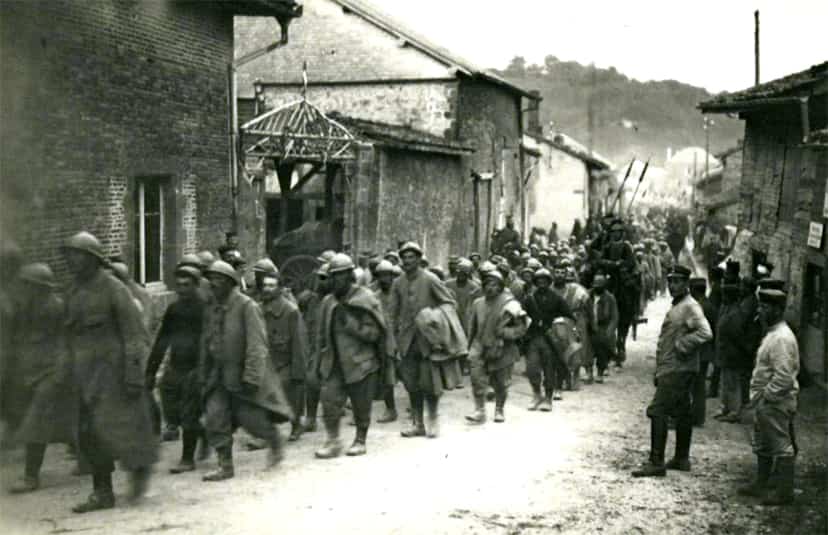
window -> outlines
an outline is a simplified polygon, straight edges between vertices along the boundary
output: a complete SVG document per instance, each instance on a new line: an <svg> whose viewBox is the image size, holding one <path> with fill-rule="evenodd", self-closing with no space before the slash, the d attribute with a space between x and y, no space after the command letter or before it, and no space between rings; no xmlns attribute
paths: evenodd
<svg viewBox="0 0 828 535"><path fill-rule="evenodd" d="M145 284L158 283L163 281L163 267L164 205L164 187L165 179L161 177L147 177L137 179L135 191L135 265L135 278L138 283Z"/></svg>

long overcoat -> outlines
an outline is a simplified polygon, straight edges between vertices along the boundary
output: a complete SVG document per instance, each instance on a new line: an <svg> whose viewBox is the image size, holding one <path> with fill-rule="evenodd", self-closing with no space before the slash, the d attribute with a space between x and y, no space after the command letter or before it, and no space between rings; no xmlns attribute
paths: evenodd
<svg viewBox="0 0 828 535"><path fill-rule="evenodd" d="M90 426L101 445L112 457L120 460L129 469L146 466L156 461L158 444L152 430L149 395L145 387L145 369L149 348L149 338L143 324L141 315L128 288L113 276L103 270L86 280L74 282L66 296L66 324L67 346L74 370L74 378L87 414L81 424ZM138 390L137 396L127 395L127 385Z"/></svg>
<svg viewBox="0 0 828 535"><path fill-rule="evenodd" d="M13 323L10 372L14 375L9 384L13 391L10 397L12 403L11 410L15 441L22 443L40 443L44 444L61 442L72 443L77 439L77 400L72 377L72 368L67 354L64 321L64 302L55 295L49 295L45 301L22 306Z"/></svg>
<svg viewBox="0 0 828 535"><path fill-rule="evenodd" d="M262 310L256 302L235 288L224 304L215 301L208 306L205 314L201 348L201 379L204 385L205 397L219 385L235 396L267 410L273 422L282 423L293 420L293 412L282 388L282 384L269 355L267 331ZM243 383L256 387L254 393L244 390ZM216 325L220 320L222 309L224 313L223 327ZM211 341L217 341L217 347L211 348ZM213 332L220 328L221 332Z"/></svg>

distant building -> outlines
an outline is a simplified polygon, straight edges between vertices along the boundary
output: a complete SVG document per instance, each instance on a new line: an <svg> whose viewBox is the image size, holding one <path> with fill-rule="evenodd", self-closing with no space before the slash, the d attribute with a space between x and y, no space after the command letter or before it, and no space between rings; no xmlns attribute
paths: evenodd
<svg viewBox="0 0 828 535"><path fill-rule="evenodd" d="M569 238L575 219L580 220L583 229L590 214L599 215L608 211L613 198L609 191L617 189L616 179L611 172L612 163L596 153L590 154L588 150L576 141L562 133L555 133L547 137L540 133L529 132L524 137L524 145L534 150L538 155L530 171L528 198L528 208L531 225L548 230L553 222L557 224L559 239Z"/></svg>
<svg viewBox="0 0 828 535"><path fill-rule="evenodd" d="M828 294L828 267L826 263L825 227L828 222L828 197L826 193L828 172L828 61L806 70L741 91L720 96L698 105L702 113L737 113L745 122L743 158L740 189L739 235L736 240L735 253L747 270L763 259L775 264L773 276L787 281L789 297L787 317L799 336L805 363L809 370L825 377L828 367L826 360L826 342Z"/></svg>
<svg viewBox="0 0 828 535"><path fill-rule="evenodd" d="M228 65L233 59L233 15L276 17L288 22L302 11L293 0L221 0L196 2L50 1L0 2L0 78L2 85L0 164L3 235L18 240L28 261L49 262L65 282L66 271L60 247L68 236L85 229L100 237L107 254L122 256L137 280L158 297L172 290L174 266L182 254L215 248L224 241L224 232L232 228L228 125Z"/></svg>
<svg viewBox="0 0 828 535"><path fill-rule="evenodd" d="M713 216L723 224L732 225L738 225L740 205L740 190L742 167L742 156L743 148L741 140L738 145L716 154L715 158L722 164L706 174L703 174L696 184L696 201L707 216Z"/></svg>
<svg viewBox="0 0 828 535"><path fill-rule="evenodd" d="M307 100L326 113L336 112L357 121L435 138L443 138L448 145L472 146L474 153L464 153L456 166L453 159L447 168L415 164L402 169L391 148L374 162L389 179L381 193L379 219L387 231L399 231L388 225L394 217L401 218L398 239L415 239L426 243L426 254L435 261L445 262L449 254L467 254L473 250L487 250L492 231L503 225L506 215L513 214L517 225L522 227L521 216L525 202L522 180L527 164L520 148L524 128L522 111L536 96L438 46L362 1L352 0L306 0L303 15L291 28L290 44L239 69L238 84L241 107L261 114L297 99L303 90L302 64L307 62ZM346 210L342 241L353 250L382 250L396 245L394 236L372 230L346 214L357 212ZM273 41L272 24L258 19L236 19L237 57ZM351 182L353 200L370 202L370 184L358 180ZM264 219L272 219L274 214L267 212Z"/></svg>

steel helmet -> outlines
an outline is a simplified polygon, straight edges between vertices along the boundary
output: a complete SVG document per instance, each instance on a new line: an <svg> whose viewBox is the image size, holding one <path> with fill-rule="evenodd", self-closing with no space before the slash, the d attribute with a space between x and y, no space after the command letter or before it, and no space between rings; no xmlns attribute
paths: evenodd
<svg viewBox="0 0 828 535"><path fill-rule="evenodd" d="M519 273L522 275L526 273L533 275L535 271L533 268L527 265L520 269Z"/></svg>
<svg viewBox="0 0 828 535"><path fill-rule="evenodd" d="M197 282L201 279L202 275L201 271L198 267L188 264L180 264L175 268L174 274L179 277L184 276L193 278Z"/></svg>
<svg viewBox="0 0 828 535"><path fill-rule="evenodd" d="M502 284L504 281L504 276L496 269L492 269L494 270L487 271L482 274L484 281L489 278L493 278L497 280Z"/></svg>
<svg viewBox="0 0 828 535"><path fill-rule="evenodd" d="M464 273L469 274L474 270L474 266L471 260L465 258L461 258L458 262L457 266L457 270Z"/></svg>
<svg viewBox="0 0 828 535"><path fill-rule="evenodd" d="M375 270L378 275L382 273L394 273L394 264L387 260L383 260L376 266Z"/></svg>
<svg viewBox="0 0 828 535"><path fill-rule="evenodd" d="M351 257L343 253L337 253L330 259L328 270L329 274L333 274L344 271L354 270L355 266Z"/></svg>
<svg viewBox="0 0 828 535"><path fill-rule="evenodd" d="M332 250L324 250L317 259L319 261L322 263L329 263L331 260L336 254L336 252Z"/></svg>
<svg viewBox="0 0 828 535"><path fill-rule="evenodd" d="M216 260L206 270L206 274L219 274L229 278L237 285L240 283L240 276L230 264L221 260Z"/></svg>
<svg viewBox="0 0 828 535"><path fill-rule="evenodd" d="M88 232L83 231L74 235L67 240L63 248L83 251L96 257L103 263L109 263L104 253L102 244L100 242L95 236Z"/></svg>
<svg viewBox="0 0 828 535"><path fill-rule="evenodd" d="M178 266L190 266L202 269L205 265L201 258L196 254L190 253L182 256L181 260L179 261Z"/></svg>
<svg viewBox="0 0 828 535"><path fill-rule="evenodd" d="M403 244L398 251L401 257L405 252L413 252L422 257L423 255L423 251L419 244L415 242L410 241Z"/></svg>
<svg viewBox="0 0 828 535"><path fill-rule="evenodd" d="M279 273L278 269L270 258L265 257L255 262L255 263L252 269L253 272L266 273L270 275L274 275L278 277Z"/></svg>
<svg viewBox="0 0 828 535"><path fill-rule="evenodd" d="M480 273L484 276L488 273L492 271L497 271L497 266L492 262L487 260L482 263L479 268Z"/></svg>
<svg viewBox="0 0 828 535"><path fill-rule="evenodd" d="M538 260L534 258L530 258L527 262L527 267L533 270L533 271L541 268L542 266L541 262Z"/></svg>
<svg viewBox="0 0 828 535"><path fill-rule="evenodd" d="M216 260L214 255L208 250L204 250L197 253L197 257L200 259L202 268L206 268L210 266Z"/></svg>
<svg viewBox="0 0 828 535"><path fill-rule="evenodd" d="M315 272L316 275L321 278L327 278L329 274L329 265L328 263L324 263L320 265L320 266Z"/></svg>
<svg viewBox="0 0 828 535"><path fill-rule="evenodd" d="M20 279L26 282L41 286L52 287L56 287L55 277L50 267L44 263L31 263L23 266L20 270L18 275Z"/></svg>
<svg viewBox="0 0 828 535"><path fill-rule="evenodd" d="M545 277L551 282L553 279L552 275L549 270L545 268L541 268L534 273L533 278L535 280Z"/></svg>

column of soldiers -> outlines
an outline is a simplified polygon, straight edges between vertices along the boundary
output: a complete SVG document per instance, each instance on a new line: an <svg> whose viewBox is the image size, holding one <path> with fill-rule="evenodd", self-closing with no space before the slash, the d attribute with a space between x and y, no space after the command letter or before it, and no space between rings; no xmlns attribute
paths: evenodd
<svg viewBox="0 0 828 535"><path fill-rule="evenodd" d="M603 383L611 362L622 368L627 336L651 299L669 289L677 316L691 315L701 330L692 341L685 332L662 332L656 376L657 392L649 411L653 441L650 461L637 475L663 475L668 468L689 469L689 448L694 412L685 400L699 399L698 355L703 344L711 342L710 318L727 316L703 303L705 293L654 234L631 244L622 220L605 218L602 232L581 244L560 241L545 248L513 246L484 260L479 253L450 258L447 272L429 263L418 243L408 242L381 255L366 254L360 267L348 254L326 251L320 255L313 285L296 294L281 285L278 267L267 257L253 264L250 287L242 292L245 262L234 244L224 249L221 261L207 251L183 257L175 269L176 301L168 306L153 337L136 289L115 274L97 238L85 232L70 238L63 250L74 281L61 302L51 270L45 263L22 266L19 251L2 251L3 276L16 281L0 294L4 324L21 327L3 331L3 405L3 418L26 449L25 475L13 492L37 490L46 443L77 443L79 457L89 462L94 493L73 510L83 512L114 507L111 474L118 459L130 474L130 500L141 499L158 455L158 437L153 431L153 391L158 384L165 425L161 438L181 441L181 460L168 470L173 474L192 471L215 450L218 464L202 480L219 481L234 477L233 434L242 427L255 447L268 449L265 469L278 465L285 452L278 424L290 424L289 442L317 431L320 403L326 440L315 454L319 459L366 454L374 400L384 402L379 424L399 420L394 384L401 381L409 398L402 438L440 437L440 398L470 379L473 410L465 419L472 426L487 422L485 401L494 398L494 422L502 424L515 366L524 355L533 398L527 409L549 412L565 390L578 390L582 367L586 383ZM783 417L791 419L790 393L772 392L763 399L783 406L770 411L757 436L767 436L759 455L759 479L752 492L767 485L768 458L777 459L777 470L785 470L792 450L780 435ZM676 418L677 449L674 461L662 462L668 418ZM348 409L352 414L356 436L346 450L341 439L341 420ZM750 392L766 392L777 384L754 374ZM766 370L776 365L774 348L766 348ZM683 347L676 356L662 349L662 343ZM780 345L791 346L785 330L779 329ZM727 364L711 357L729 378Z"/></svg>

